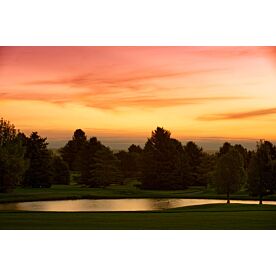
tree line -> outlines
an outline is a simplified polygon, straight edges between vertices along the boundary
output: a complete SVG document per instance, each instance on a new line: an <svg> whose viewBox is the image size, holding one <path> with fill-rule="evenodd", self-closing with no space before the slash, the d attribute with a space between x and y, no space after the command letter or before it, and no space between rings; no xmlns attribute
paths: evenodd
<svg viewBox="0 0 276 276"><path fill-rule="evenodd" d="M249 151L240 144L235 145L225 142L216 154L205 153L202 148L191 141L184 145L179 141L171 137L171 133L163 128L158 127L151 133L151 137L147 139L144 148L134 144L129 147L127 151L120 151L115 153L108 147L104 145L95 137L87 138L85 132L78 128L74 133L72 138L68 143L55 154L47 148L48 144L45 138L40 137L37 132L33 132L28 138L24 133L17 131L14 126L1 118L0 125L0 192L11 191L17 184L26 187L49 187L53 184L69 184L70 178L69 171L76 172L78 184L89 187L105 187L111 184L122 184L129 179L136 179L140 181L140 188L165 190L184 189L190 186L202 186L208 188L215 189L217 193L226 194L229 202L231 193L246 189L250 195L258 196L261 204L263 196L274 193L276 186L276 148L270 141L259 141L255 151Z"/></svg>
<svg viewBox="0 0 276 276"><path fill-rule="evenodd" d="M55 154L47 148L48 144L46 141L48 139L40 137L37 132L32 132L30 136L28 137L23 133L15 129L14 125L4 119L0 119L0 192L10 192L17 186L37 188L43 187L47 188L54 184L69 184L70 177L68 165L66 163L60 156Z"/></svg>

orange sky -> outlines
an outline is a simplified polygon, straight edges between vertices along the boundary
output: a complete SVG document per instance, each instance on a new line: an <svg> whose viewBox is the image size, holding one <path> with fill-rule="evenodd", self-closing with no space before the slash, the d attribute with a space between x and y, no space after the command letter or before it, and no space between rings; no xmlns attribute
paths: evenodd
<svg viewBox="0 0 276 276"><path fill-rule="evenodd" d="M215 137L261 139L259 138L276 139L276 47L0 47L0 116L14 123L16 127L28 133L34 129L52 139L70 138L74 129L82 128L90 135L113 137L147 137L156 126L162 126L170 130L174 137Z"/></svg>

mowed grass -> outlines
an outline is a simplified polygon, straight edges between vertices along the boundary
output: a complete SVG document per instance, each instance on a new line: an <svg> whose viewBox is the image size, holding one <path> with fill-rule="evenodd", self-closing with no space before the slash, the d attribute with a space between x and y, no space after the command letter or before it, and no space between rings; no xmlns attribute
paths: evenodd
<svg viewBox="0 0 276 276"><path fill-rule="evenodd" d="M11 193L4 194L0 192L0 203L9 202L31 201L44 200L79 199L95 199L130 198L200 198L204 199L208 198L213 199L225 199L227 195L219 195L213 190L207 189L203 187L190 187L184 190L166 191L148 190L144 190L137 187L138 181L131 181L125 185L111 185L105 188L89 188L76 185L54 185L50 188L18 188ZM249 197L247 191L242 191L235 194L231 195L231 199L258 199L253 197ZM266 200L276 200L276 195L271 195L264 198Z"/></svg>
<svg viewBox="0 0 276 276"><path fill-rule="evenodd" d="M195 230L206 229L225 230L244 229L248 230L255 229L261 229L265 230L276 229L276 206L271 205L219 204L211 204L207 205L178 208L165 211L147 212L78 212L74 213L60 212L0 212L0 229L62 229L66 230L77 229L97 229L101 230L110 229L114 230L121 229L153 229L164 230L177 229L182 230L186 229Z"/></svg>

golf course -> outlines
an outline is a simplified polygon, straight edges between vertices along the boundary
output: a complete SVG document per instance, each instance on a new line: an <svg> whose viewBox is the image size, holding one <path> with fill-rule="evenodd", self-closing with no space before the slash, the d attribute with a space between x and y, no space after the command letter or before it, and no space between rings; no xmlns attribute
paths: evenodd
<svg viewBox="0 0 276 276"><path fill-rule="evenodd" d="M122 212L114 211L107 212L103 211L99 212L83 212L29 211L5 210L0 212L0 229L97 229L101 230L108 229L179 229L232 229L276 229L276 205L269 205L267 200L275 200L275 196L272 195L265 198L266 204L261 205L257 204L239 204L235 203L227 204L223 203L217 204L209 204L166 209L155 211L126 211ZM165 191L143 190L137 187L137 183L133 181L125 185L111 185L106 188L88 188L77 185L54 185L50 188L40 189L35 189L17 188L13 193L1 194L0 199L1 204L20 202L51 201L89 199L145 199L160 199L165 198L184 199L225 199L226 195L222 194L218 195L214 191L198 187L192 187L185 190ZM231 195L231 199L252 200L257 199L248 196L246 192L241 191L238 193Z"/></svg>
<svg viewBox="0 0 276 276"><path fill-rule="evenodd" d="M261 230L271 230L276 229L276 206L269 205L225 204L211 204L207 205L179 208L163 211L151 212L73 212L19 212L14 212L10 211L0 212L0 229L26 229L30 230L47 229L76 230L74 229L119 230L131 229L138 230L171 230L176 229L183 230L187 229L192 230Z"/></svg>

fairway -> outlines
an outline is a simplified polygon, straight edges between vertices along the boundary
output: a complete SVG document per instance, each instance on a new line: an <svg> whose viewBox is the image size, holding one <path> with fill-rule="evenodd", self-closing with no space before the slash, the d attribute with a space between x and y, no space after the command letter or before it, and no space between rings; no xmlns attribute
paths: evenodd
<svg viewBox="0 0 276 276"><path fill-rule="evenodd" d="M276 206L266 205L220 204L209 204L209 205L186 207L157 212L80 212L76 213L56 212L0 212L0 229L62 229L66 230L75 229L95 229L102 230L109 229L113 230L126 229L131 229L135 230L148 229L164 230L183 229L198 230L202 229L211 230L227 230L242 229L246 230L263 229L263 230L276 229Z"/></svg>
<svg viewBox="0 0 276 276"><path fill-rule="evenodd" d="M0 193L0 203L11 202L36 201L45 200L54 200L77 199L108 199L131 198L180 198L215 199L226 199L226 194L218 194L215 190L202 187L189 187L184 190L153 190L141 189L136 185L141 183L139 181L133 180L124 185L111 185L105 188L89 188L78 185L54 185L50 188L41 188L37 189L33 188L16 188L12 193ZM258 200L258 197L249 196L247 191L245 190L231 194L231 199L250 200ZM264 196L264 200L276 200L276 194Z"/></svg>

